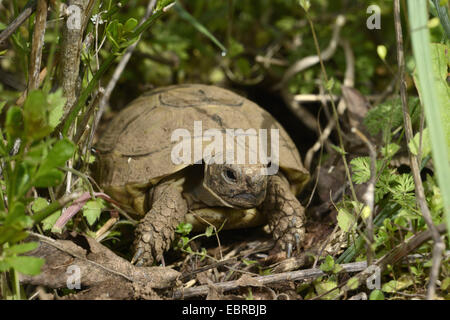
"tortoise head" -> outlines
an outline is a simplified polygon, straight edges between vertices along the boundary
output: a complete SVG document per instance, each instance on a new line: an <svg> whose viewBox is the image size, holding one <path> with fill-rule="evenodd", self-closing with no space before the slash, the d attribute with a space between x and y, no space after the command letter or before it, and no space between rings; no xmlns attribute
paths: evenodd
<svg viewBox="0 0 450 320"><path fill-rule="evenodd" d="M266 195L267 181L267 175L265 173L266 166L261 164L228 164L206 164L205 167L203 185L226 205L231 207L240 208L254 208L261 204Z"/></svg>

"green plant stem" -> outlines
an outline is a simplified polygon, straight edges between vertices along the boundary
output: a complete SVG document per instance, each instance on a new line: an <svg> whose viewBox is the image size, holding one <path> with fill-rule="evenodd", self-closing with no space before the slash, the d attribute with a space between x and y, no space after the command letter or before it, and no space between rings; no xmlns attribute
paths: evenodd
<svg viewBox="0 0 450 320"><path fill-rule="evenodd" d="M14 287L14 296L16 300L20 300L21 298L21 294L19 278L19 274L17 270L15 268L13 271L14 277L13 275Z"/></svg>
<svg viewBox="0 0 450 320"><path fill-rule="evenodd" d="M446 6L441 6L440 4L440 0L433 0L434 6L435 4L436 11L442 26L448 39L450 39L450 22Z"/></svg>
<svg viewBox="0 0 450 320"><path fill-rule="evenodd" d="M413 52L416 63L418 76L420 83L420 87L423 99L423 105L430 136L434 166L438 182L442 195L447 226L447 230L450 240L450 170L447 146L444 129L441 120L439 99L436 92L434 75L431 61L430 42L429 32L427 27L427 10L426 1L408 0L409 17L412 36Z"/></svg>
<svg viewBox="0 0 450 320"><path fill-rule="evenodd" d="M63 136L67 137L69 131L74 121L82 107L85 105L88 98L94 89L97 85L101 77L107 71L114 61L117 56L112 52L107 58L98 71L97 71L85 90L84 89L82 93L75 106L69 114L65 121L62 132Z"/></svg>
<svg viewBox="0 0 450 320"><path fill-rule="evenodd" d="M55 212L63 207L70 202L80 197L82 193L74 193L64 196L56 201L53 202L43 209L34 214L32 217L35 223L38 223Z"/></svg>
<svg viewBox="0 0 450 320"><path fill-rule="evenodd" d="M87 87L82 93L77 102L75 106L66 118L62 131L63 136L67 136L71 127L81 108L85 105L87 100L94 89L97 86L100 79L113 63L118 54L112 52L106 59L102 65L99 69L94 75L92 79L89 83ZM161 17L166 12L165 9L167 7L163 7L155 11L153 15L145 22L141 25L137 27L131 35L130 39L136 38L153 25L157 19ZM170 4L171 2L167 3Z"/></svg>

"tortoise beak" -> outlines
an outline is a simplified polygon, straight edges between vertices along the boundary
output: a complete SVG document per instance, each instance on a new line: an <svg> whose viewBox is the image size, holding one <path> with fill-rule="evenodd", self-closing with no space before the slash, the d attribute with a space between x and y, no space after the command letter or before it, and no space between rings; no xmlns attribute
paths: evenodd
<svg viewBox="0 0 450 320"><path fill-rule="evenodd" d="M246 192L238 194L233 197L235 199L239 199L243 208L252 208L257 206L260 205L264 198L265 194L263 190L256 194L250 193L246 193Z"/></svg>

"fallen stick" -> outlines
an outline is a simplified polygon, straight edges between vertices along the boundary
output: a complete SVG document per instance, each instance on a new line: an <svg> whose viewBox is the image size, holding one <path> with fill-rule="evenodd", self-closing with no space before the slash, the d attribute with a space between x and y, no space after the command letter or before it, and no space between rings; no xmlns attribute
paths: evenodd
<svg viewBox="0 0 450 320"><path fill-rule="evenodd" d="M213 285L223 292L233 290L243 286L262 286L274 283L286 281L297 281L320 277L327 274L318 268L307 269L251 278L251 282L245 285L244 281L236 280L219 283ZM412 237L406 242L399 245L383 257L376 261L375 265L379 266L383 271L388 264L393 264L401 260L406 257L409 261L407 254L415 250L423 243L431 238L431 232L426 230ZM210 289L210 285L202 285L200 286L187 289L176 290L173 295L173 298L177 299L190 298L198 296L207 295ZM358 275L362 280L371 275L363 272L367 269L367 261L342 264L343 272L360 272ZM436 227L443 234L446 230L445 223ZM415 255L410 259L418 259ZM450 256L450 252L446 253Z"/></svg>

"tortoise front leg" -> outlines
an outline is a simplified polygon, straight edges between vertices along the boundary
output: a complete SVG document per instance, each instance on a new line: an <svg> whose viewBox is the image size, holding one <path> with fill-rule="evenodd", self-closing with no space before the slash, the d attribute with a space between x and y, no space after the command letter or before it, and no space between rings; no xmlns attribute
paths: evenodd
<svg viewBox="0 0 450 320"><path fill-rule="evenodd" d="M188 211L187 202L182 196L181 188L173 183L164 183L155 187L151 201L152 205L150 210L139 223L135 231L134 251L135 253L132 262L140 266L148 266L152 265L154 261L161 261L163 257L164 252L169 249L174 238L176 226L184 220L185 216Z"/></svg>
<svg viewBox="0 0 450 320"><path fill-rule="evenodd" d="M268 176L267 194L261 208L263 213L268 217L268 224L271 231L276 242L275 250L286 250L288 258L290 256L293 249L298 248L305 235L305 226L306 219L304 209L290 189L288 182L279 175Z"/></svg>

